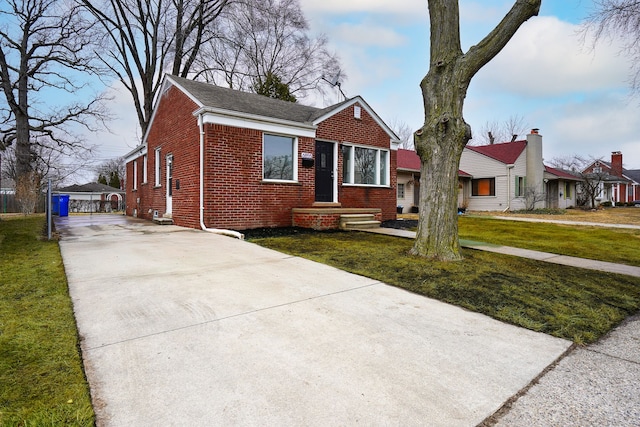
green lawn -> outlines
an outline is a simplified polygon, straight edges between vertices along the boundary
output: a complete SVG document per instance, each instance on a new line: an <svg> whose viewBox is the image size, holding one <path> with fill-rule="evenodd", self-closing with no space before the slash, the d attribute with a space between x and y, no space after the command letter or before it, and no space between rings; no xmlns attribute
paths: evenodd
<svg viewBox="0 0 640 427"><path fill-rule="evenodd" d="M0 426L90 426L94 424L94 415L80 357L77 331L58 243L40 239L45 221L43 216L5 218L0 221Z"/></svg>
<svg viewBox="0 0 640 427"><path fill-rule="evenodd" d="M260 245L334 266L341 269L362 275L430 297L488 315L496 319L584 344L594 342L625 318L640 309L640 278L596 272L492 253L470 250L463 250L465 261L448 263L436 262L407 254L413 242L407 239L357 232L337 233L299 233L294 235L250 239Z"/></svg>
<svg viewBox="0 0 640 427"><path fill-rule="evenodd" d="M459 220L459 232L460 238L470 240L566 255L636 266L640 266L640 230L596 227L574 226L545 223L534 223L492 219L487 217L471 217L461 216Z"/></svg>

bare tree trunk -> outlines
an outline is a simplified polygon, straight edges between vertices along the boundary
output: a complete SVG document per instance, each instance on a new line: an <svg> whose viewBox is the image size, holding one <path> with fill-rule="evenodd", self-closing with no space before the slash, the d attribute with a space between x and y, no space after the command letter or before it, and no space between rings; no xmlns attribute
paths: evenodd
<svg viewBox="0 0 640 427"><path fill-rule="evenodd" d="M472 77L487 63L498 54L524 22L539 11L541 0L517 0L512 8L494 30L465 54L461 49L459 23L459 6L457 1L447 0L429 0L430 30L430 69L421 84L425 113L424 126L414 134L416 150L421 159L420 217L416 239L411 253L445 261L462 260L459 247L457 222L458 168L463 149L471 138L471 128L463 119L464 100Z"/></svg>
<svg viewBox="0 0 640 427"><path fill-rule="evenodd" d="M420 156L422 160L420 183L420 213L417 236L412 252L414 254L444 260L457 260L461 259L458 237L457 207L458 193L458 174L459 160L464 146L460 142L460 138L453 134L448 136L428 135L424 132L420 135L416 135L416 146L420 146Z"/></svg>

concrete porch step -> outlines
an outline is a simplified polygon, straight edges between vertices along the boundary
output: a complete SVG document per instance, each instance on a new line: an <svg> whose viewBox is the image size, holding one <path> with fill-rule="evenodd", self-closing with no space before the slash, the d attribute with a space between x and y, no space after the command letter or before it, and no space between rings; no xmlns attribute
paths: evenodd
<svg viewBox="0 0 640 427"><path fill-rule="evenodd" d="M340 216L340 228L346 230L351 230L364 229L375 228L380 226L380 221L375 220L375 214L345 214Z"/></svg>
<svg viewBox="0 0 640 427"><path fill-rule="evenodd" d="M380 227L381 222L374 220L369 220L365 221L353 221L344 223L341 227L345 230L356 230L376 228Z"/></svg>
<svg viewBox="0 0 640 427"><path fill-rule="evenodd" d="M157 218L153 218L153 222L160 225L171 225L174 223L173 222L172 218L168 217L155 217Z"/></svg>

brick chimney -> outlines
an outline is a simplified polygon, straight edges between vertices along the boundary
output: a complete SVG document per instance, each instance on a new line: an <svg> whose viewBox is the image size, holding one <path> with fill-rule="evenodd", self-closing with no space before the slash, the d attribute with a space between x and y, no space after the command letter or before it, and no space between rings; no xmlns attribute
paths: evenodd
<svg viewBox="0 0 640 427"><path fill-rule="evenodd" d="M612 174L619 177L622 177L622 169L623 171L622 162L622 152L618 151L616 151L611 153L611 164Z"/></svg>

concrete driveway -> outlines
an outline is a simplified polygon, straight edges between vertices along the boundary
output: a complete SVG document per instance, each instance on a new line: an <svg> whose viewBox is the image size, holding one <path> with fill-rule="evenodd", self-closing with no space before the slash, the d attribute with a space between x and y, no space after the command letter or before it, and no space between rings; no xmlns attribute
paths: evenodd
<svg viewBox="0 0 640 427"><path fill-rule="evenodd" d="M360 276L227 237L174 226L160 226L123 216L59 217L55 222L62 237L60 244L81 338L83 355L99 426L216 425L393 425L472 426L478 424L529 383L571 346L570 342L509 325Z"/></svg>

